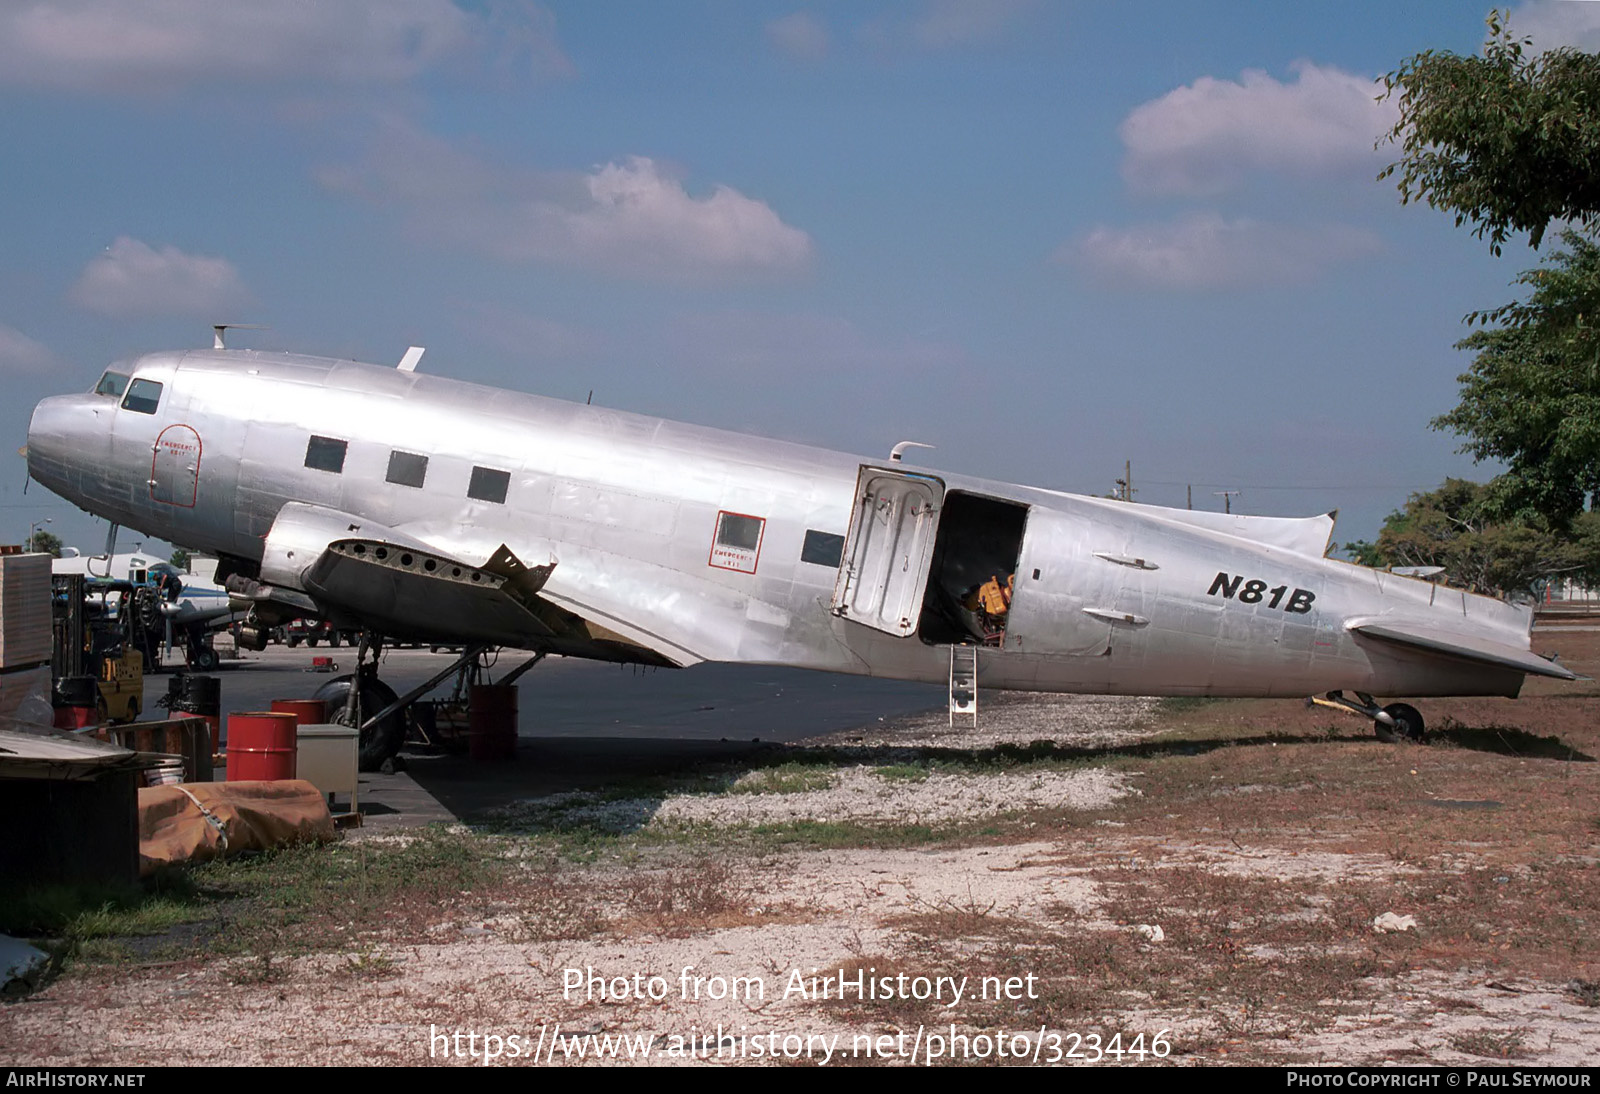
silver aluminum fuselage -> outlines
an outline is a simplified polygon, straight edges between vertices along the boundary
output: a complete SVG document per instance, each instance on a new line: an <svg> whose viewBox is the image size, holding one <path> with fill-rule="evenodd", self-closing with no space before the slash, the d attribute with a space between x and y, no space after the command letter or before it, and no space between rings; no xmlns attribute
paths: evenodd
<svg viewBox="0 0 1600 1094"><path fill-rule="evenodd" d="M164 385L156 414L133 413L104 395L47 398L35 411L27 446L31 477L98 516L201 551L256 560L286 503L309 503L393 529L445 555L479 564L504 543L527 565L556 564L540 595L559 605L591 611L659 640L683 665L700 660L778 664L942 683L950 670L949 648L866 626L834 610L839 568L801 560L806 531L848 535L863 466L926 475L951 492L998 499L1027 508L1013 612L1004 645L980 651L980 680L985 687L1151 695L1301 696L1340 688L1380 695L1516 694L1522 673L1436 658L1363 641L1345 625L1356 616L1421 620L1527 647L1527 613L1498 602L1190 523L1177 511L1010 485L355 362L246 351L193 351L149 355L115 368ZM765 521L753 573L711 564L719 514L749 514ZM340 474L305 467L309 436L344 439L349 448ZM385 481L392 450L428 456L427 476L420 489ZM504 504L466 496L474 466L510 473ZM1275 594L1240 595L1251 582Z"/></svg>

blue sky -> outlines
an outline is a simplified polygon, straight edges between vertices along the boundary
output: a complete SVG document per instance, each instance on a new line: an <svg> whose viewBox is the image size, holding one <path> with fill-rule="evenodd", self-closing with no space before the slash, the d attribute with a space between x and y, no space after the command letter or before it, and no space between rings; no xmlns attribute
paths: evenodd
<svg viewBox="0 0 1600 1094"><path fill-rule="evenodd" d="M1374 179L1393 154L1373 145L1395 118L1373 81L1421 49L1477 50L1488 9L1455 3L1302 5L933 0L903 3L481 3L463 0L12 0L0 9L0 364L10 390L0 425L19 447L38 397L86 388L112 358L209 342L211 322L266 323L231 344L394 363L411 343L428 347L424 371L610 406L880 456L902 438L934 444L933 467L1056 488L1103 493L1131 459L1140 501L1220 509L1223 489L1245 513L1304 514L1341 508L1339 540L1372 536L1386 513L1449 475L1487 478L1427 423L1454 404L1463 314L1510 299L1510 281L1538 255L1516 243L1499 259L1444 213L1400 205L1394 186ZM67 542L97 547L104 527L24 479L22 460L0 482L1 539L19 540L44 517ZM1512 27L1544 46L1600 47L1600 4L1546 1L1512 8Z"/></svg>

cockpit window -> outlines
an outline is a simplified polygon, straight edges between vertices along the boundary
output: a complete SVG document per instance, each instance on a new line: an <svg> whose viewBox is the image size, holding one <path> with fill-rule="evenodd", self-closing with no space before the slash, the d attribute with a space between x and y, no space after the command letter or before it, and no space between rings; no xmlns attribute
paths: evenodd
<svg viewBox="0 0 1600 1094"><path fill-rule="evenodd" d="M145 414L154 414L158 407L163 387L162 383L143 379L135 379L131 383L121 404L123 409Z"/></svg>
<svg viewBox="0 0 1600 1094"><path fill-rule="evenodd" d="M115 398L121 398L127 388L129 376L112 371L106 371L102 376L94 389L94 393L98 395L109 395Z"/></svg>

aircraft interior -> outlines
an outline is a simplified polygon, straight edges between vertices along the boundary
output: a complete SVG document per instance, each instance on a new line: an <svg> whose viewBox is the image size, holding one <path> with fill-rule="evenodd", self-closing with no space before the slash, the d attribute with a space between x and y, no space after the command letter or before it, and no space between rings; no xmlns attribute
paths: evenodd
<svg viewBox="0 0 1600 1094"><path fill-rule="evenodd" d="M953 490L945 495L918 630L923 642L935 645L1000 645L1028 511L1026 506Z"/></svg>

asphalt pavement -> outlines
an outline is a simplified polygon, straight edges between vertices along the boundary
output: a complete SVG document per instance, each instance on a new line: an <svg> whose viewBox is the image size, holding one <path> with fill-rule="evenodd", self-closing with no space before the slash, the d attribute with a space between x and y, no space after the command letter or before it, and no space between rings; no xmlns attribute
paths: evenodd
<svg viewBox="0 0 1600 1094"><path fill-rule="evenodd" d="M943 705L945 697L940 686L780 668L706 664L683 670L647 669L549 657L519 679L518 746L515 760L477 764L461 754L412 746L402 751L402 771L361 775L360 802L368 828L474 819L497 804L554 792L599 786L626 775L668 774L712 761L736 761L782 743L853 728ZM305 699L338 675L354 671L355 649L275 646L225 659L219 669L222 713L268 710L273 699ZM379 677L401 694L449 666L454 654L402 648L385 653ZM146 677L146 717L162 716L154 701L167 690L165 676ZM497 677L523 659L510 654L490 672ZM331 671L315 671L317 658L333 659ZM430 698L448 697L449 680Z"/></svg>

